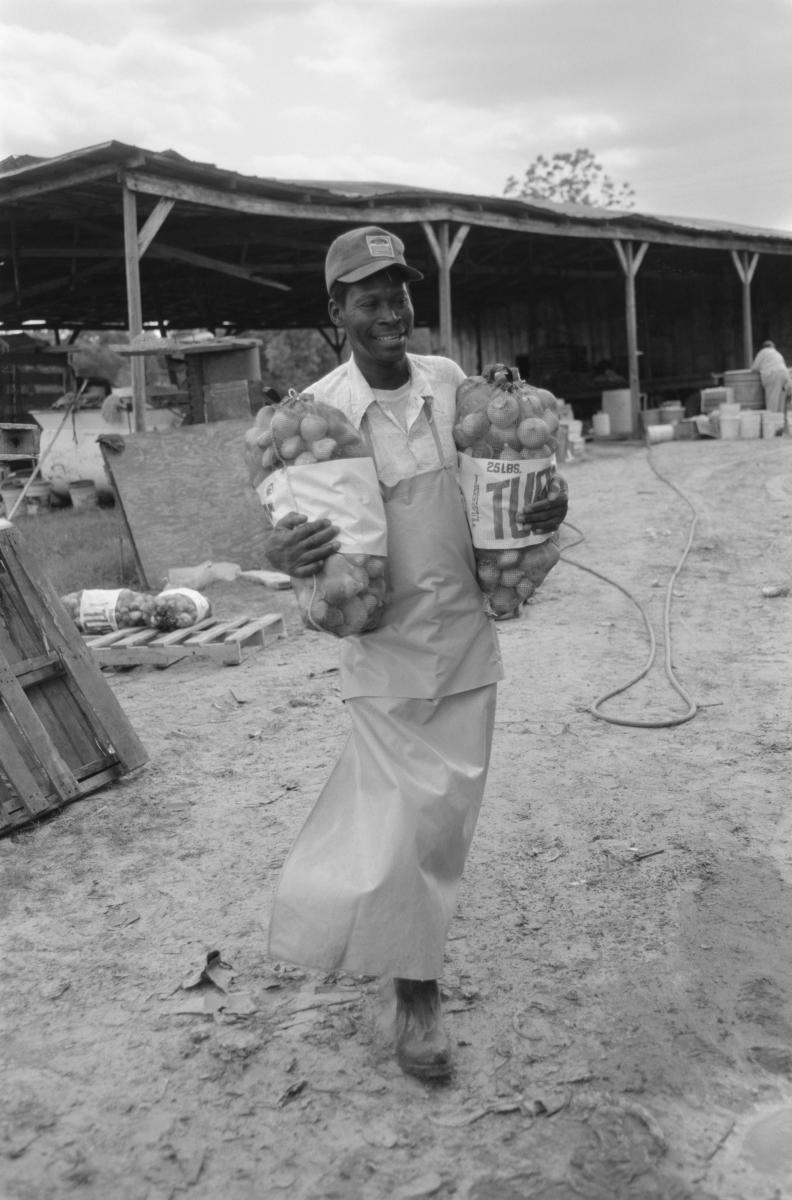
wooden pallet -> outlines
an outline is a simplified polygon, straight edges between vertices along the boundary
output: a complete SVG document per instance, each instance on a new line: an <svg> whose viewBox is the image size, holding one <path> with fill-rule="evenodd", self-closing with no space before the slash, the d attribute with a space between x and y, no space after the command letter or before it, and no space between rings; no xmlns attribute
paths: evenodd
<svg viewBox="0 0 792 1200"><path fill-rule="evenodd" d="M123 666L146 665L164 667L189 658L207 659L226 665L238 665L243 659L243 650L263 646L267 636L282 636L285 631L283 617L279 613L258 617L242 616L222 621L210 616L190 627L163 634L154 629L121 630L99 635L84 635L84 640L99 666Z"/></svg>
<svg viewBox="0 0 792 1200"><path fill-rule="evenodd" d="M147 754L36 558L10 522L0 519L0 836L17 829L108 784L147 761Z"/></svg>

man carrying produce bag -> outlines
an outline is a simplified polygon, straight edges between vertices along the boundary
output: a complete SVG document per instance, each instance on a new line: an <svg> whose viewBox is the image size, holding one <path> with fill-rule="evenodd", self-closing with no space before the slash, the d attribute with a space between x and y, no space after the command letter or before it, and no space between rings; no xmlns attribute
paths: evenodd
<svg viewBox="0 0 792 1200"><path fill-rule="evenodd" d="M351 735L284 865L273 906L268 949L275 959L321 968L394 978L397 1004L397 1058L402 1069L422 1079L447 1080L452 1070L450 1046L440 1021L440 986L446 938L486 782L501 666L495 627L486 614L459 486L453 432L457 388L466 375L451 359L406 353L415 318L407 285L422 275L406 263L402 240L382 228L368 226L342 234L328 249L325 266L331 323L346 333L352 358L307 389L315 399L340 409L361 433L374 459L386 513L389 598L378 628L340 641L341 691L351 722ZM290 512L269 534L267 557L274 568L300 580L321 572L325 558L339 551L338 529L329 522ZM566 496L537 502L522 516L538 533L556 531L566 515Z"/></svg>

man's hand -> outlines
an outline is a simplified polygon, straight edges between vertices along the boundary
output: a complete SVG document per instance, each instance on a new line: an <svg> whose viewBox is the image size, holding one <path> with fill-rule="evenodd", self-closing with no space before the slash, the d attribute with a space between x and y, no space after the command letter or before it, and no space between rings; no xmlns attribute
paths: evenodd
<svg viewBox="0 0 792 1200"><path fill-rule="evenodd" d="M326 558L339 549L340 543L335 539L339 529L326 519L309 521L304 515L293 512L281 519L268 535L266 549L266 558L273 568L294 577L305 577L313 575L322 570Z"/></svg>
<svg viewBox="0 0 792 1200"><path fill-rule="evenodd" d="M552 533L558 529L566 518L568 507L568 488L565 480L559 476L555 476L548 490L547 498L530 505L517 516L517 524L523 527L523 531L537 534Z"/></svg>

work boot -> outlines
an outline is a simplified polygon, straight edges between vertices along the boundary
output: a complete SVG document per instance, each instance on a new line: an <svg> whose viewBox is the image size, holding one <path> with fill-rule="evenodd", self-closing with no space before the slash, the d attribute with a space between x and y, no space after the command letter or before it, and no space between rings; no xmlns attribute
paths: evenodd
<svg viewBox="0 0 792 1200"><path fill-rule="evenodd" d="M440 991L437 980L411 980L398 978L394 980L397 1001L396 1022L396 1054L399 1065L404 1072L423 1080L440 1082L448 1080L452 1072L451 1048L449 1039L441 1026Z"/></svg>

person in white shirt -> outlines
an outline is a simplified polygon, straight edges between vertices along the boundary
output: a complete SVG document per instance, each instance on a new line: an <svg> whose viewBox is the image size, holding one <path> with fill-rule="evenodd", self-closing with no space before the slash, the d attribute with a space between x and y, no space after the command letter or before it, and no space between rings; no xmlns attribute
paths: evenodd
<svg viewBox="0 0 792 1200"><path fill-rule="evenodd" d="M440 1020L440 986L446 938L486 782L494 724L496 687L503 671L495 628L485 611L457 477L457 453L452 436L456 390L466 374L445 357L412 355L406 349L415 321L408 283L422 276L405 262L403 242L392 233L371 225L342 234L328 249L325 271L331 322L346 333L351 358L305 391L343 411L368 443L379 477L387 520L390 597L379 629L341 640L341 691L351 722L351 734L282 869L270 922L269 952L277 960L394 979L397 1004L397 1059L403 1070L424 1079L446 1080L452 1071L451 1047ZM269 534L267 557L273 567L298 578L321 571L324 558L338 548L336 527L290 513ZM556 531L566 515L566 494L531 506L523 518L537 532Z"/></svg>
<svg viewBox="0 0 792 1200"><path fill-rule="evenodd" d="M783 356L777 349L772 341L765 341L752 362L752 369L759 372L763 389L766 409L770 411L785 413L792 397L792 377Z"/></svg>

